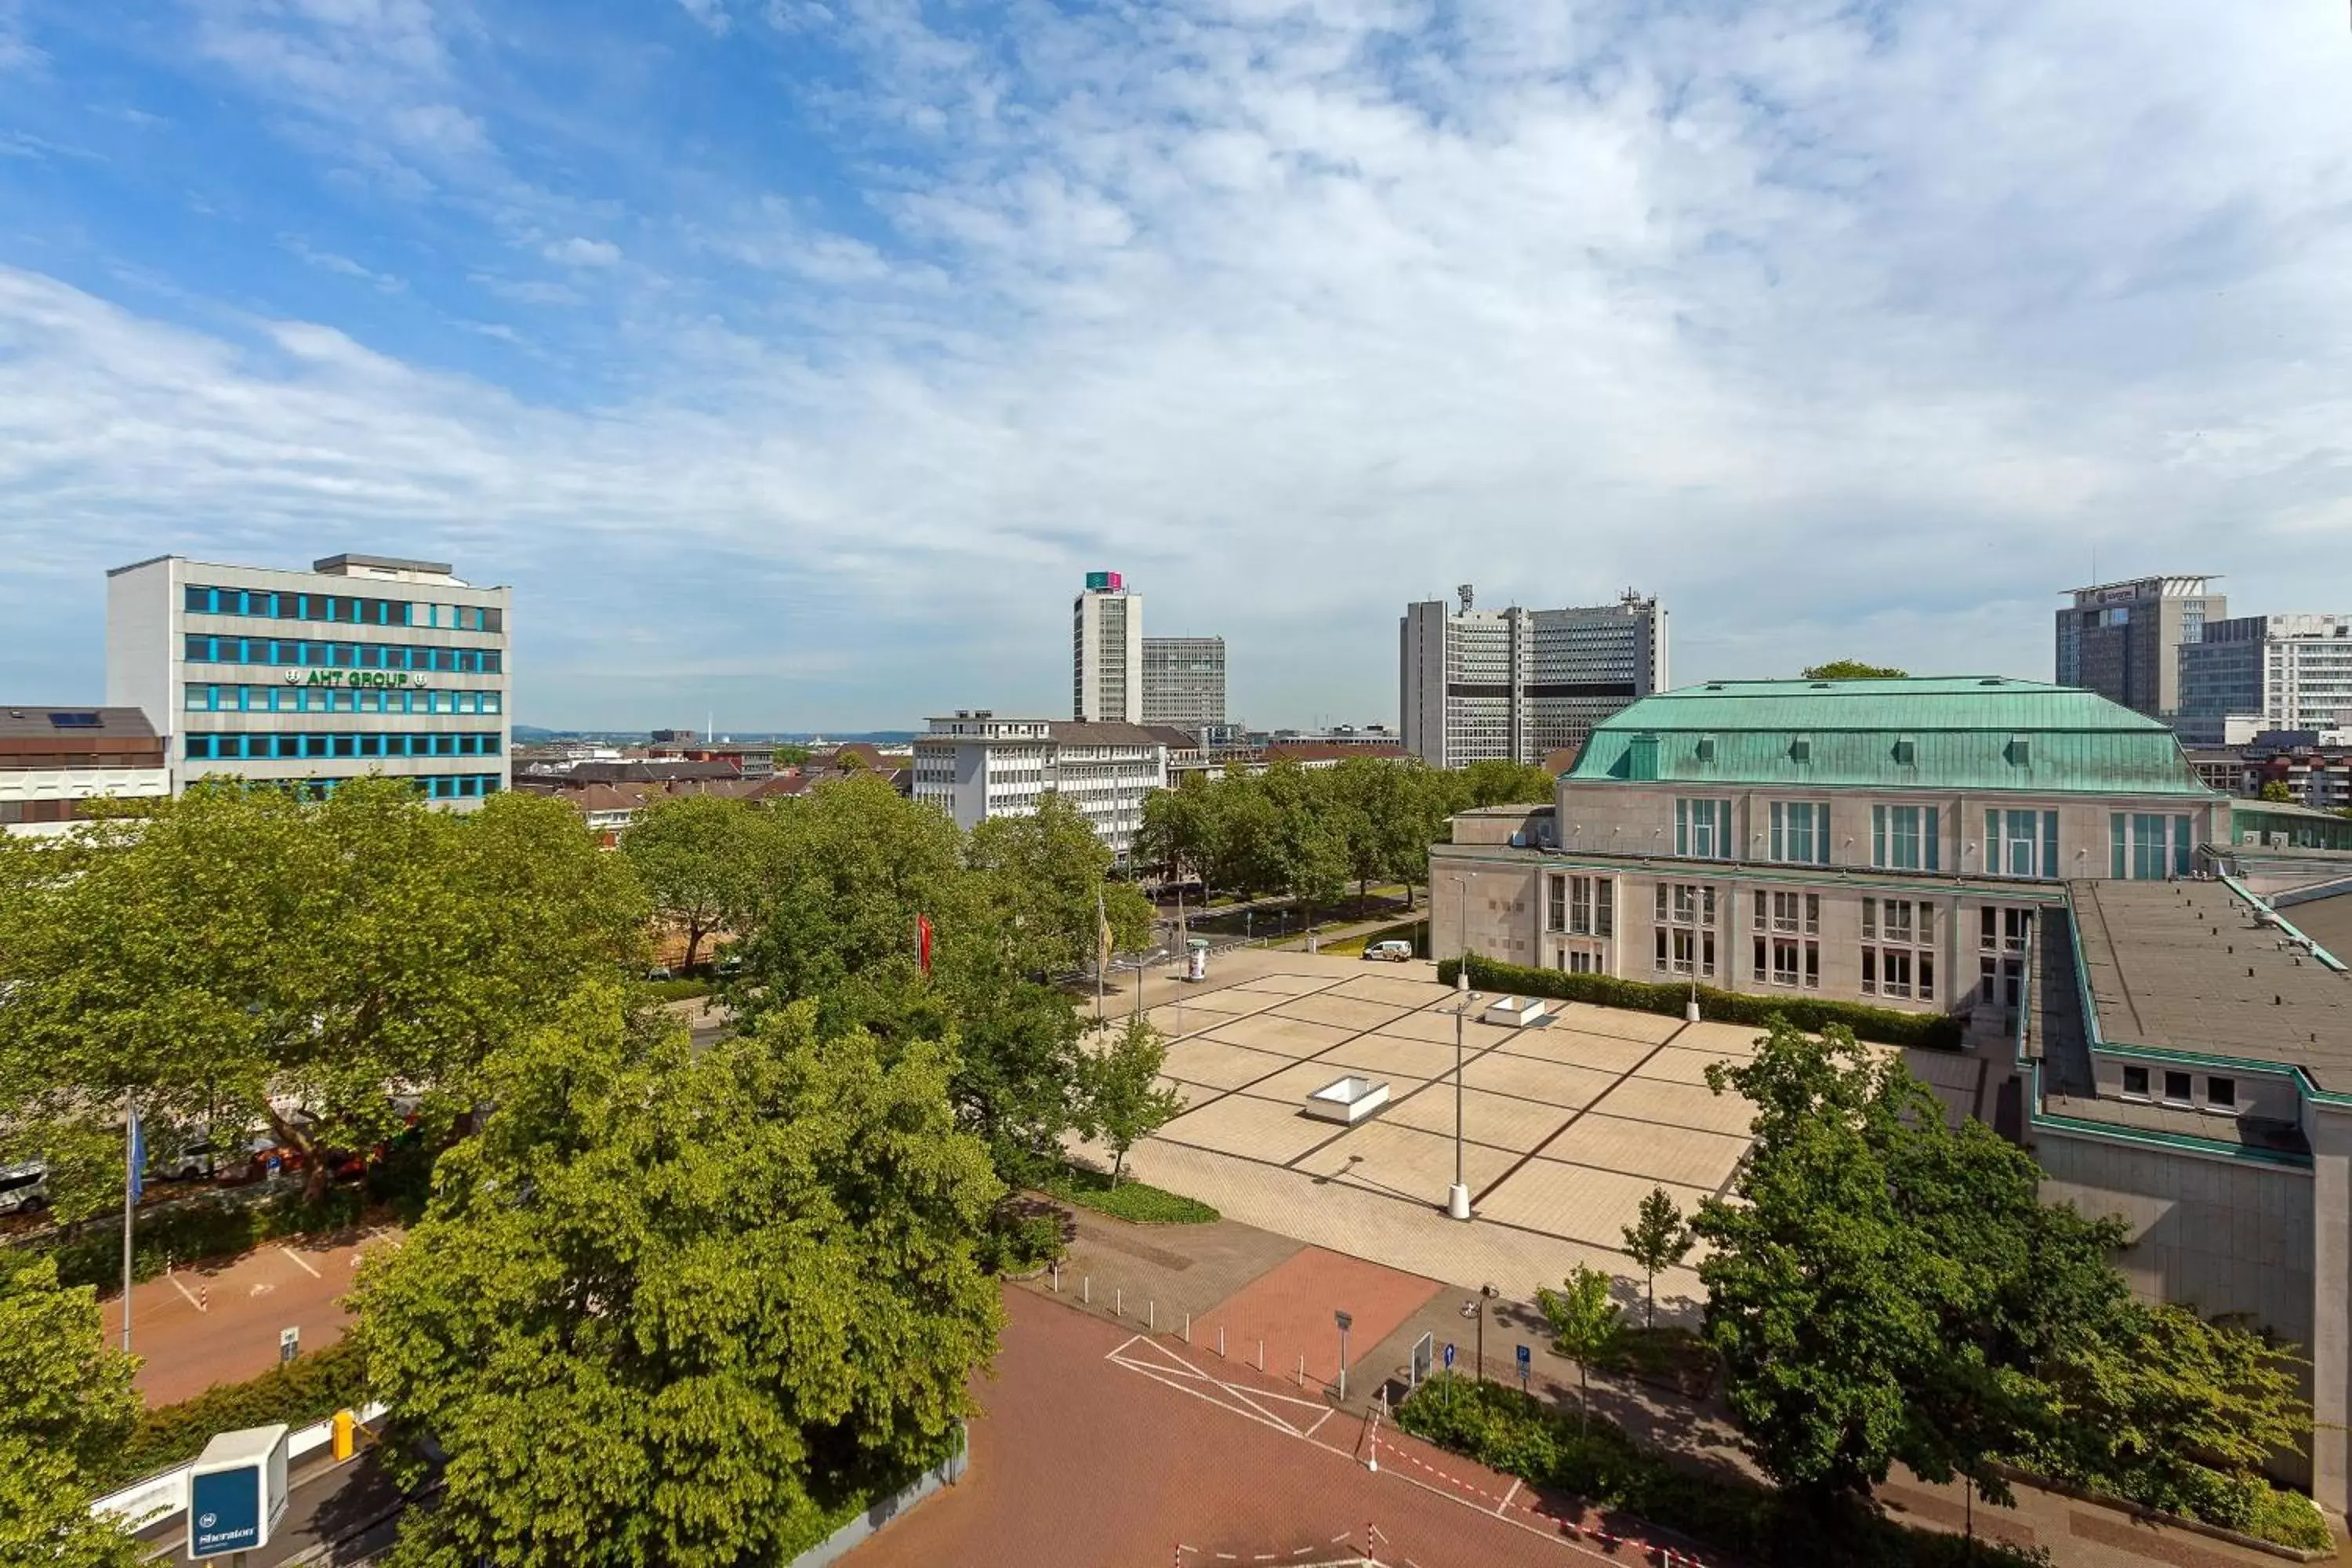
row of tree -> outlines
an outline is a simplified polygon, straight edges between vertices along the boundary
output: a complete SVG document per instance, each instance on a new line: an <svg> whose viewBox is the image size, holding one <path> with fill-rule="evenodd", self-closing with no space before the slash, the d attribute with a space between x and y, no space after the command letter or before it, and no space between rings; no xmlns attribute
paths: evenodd
<svg viewBox="0 0 2352 1568"><path fill-rule="evenodd" d="M1491 760L1448 771L1385 758L1361 757L1316 770L1281 760L1254 774L1236 763L1219 774L1191 773L1177 787L1148 795L1135 850L1139 863L1162 880L1199 881L1213 889L1289 897L1309 911L1336 904L1351 880L1361 895L1373 881L1402 881L1409 890L1426 876L1429 847L1444 837L1446 818L1470 807L1550 801L1554 777L1540 767Z"/></svg>

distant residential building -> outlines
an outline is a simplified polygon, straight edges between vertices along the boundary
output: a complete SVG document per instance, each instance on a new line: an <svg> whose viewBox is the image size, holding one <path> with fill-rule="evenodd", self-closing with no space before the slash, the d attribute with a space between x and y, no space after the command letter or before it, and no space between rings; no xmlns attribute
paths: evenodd
<svg viewBox="0 0 2352 1568"><path fill-rule="evenodd" d="M1129 858L1147 794L1167 785L1171 738L1138 724L996 716L991 710L966 710L928 720L929 730L913 742L912 798L939 807L967 830L992 816L1032 815L1045 792L1055 791L1077 807L1120 862Z"/></svg>
<svg viewBox="0 0 2352 1568"><path fill-rule="evenodd" d="M1141 644L1143 678L1141 722L1150 725L1171 725L1196 732L1206 727L1223 728L1226 719L1226 649L1223 637L1143 637Z"/></svg>
<svg viewBox="0 0 2352 1568"><path fill-rule="evenodd" d="M2226 616L2226 596L2211 588L2211 575L2151 576L2071 590L2072 602L2055 616L2055 679L2058 685L2083 688L2149 717L2171 720L2181 707L2179 649L2200 641L2207 626Z"/></svg>
<svg viewBox="0 0 2352 1568"><path fill-rule="evenodd" d="M729 765L739 776L748 779L764 779L774 775L775 747L772 743L716 742L701 742L691 738L660 746L662 753L690 761L719 763Z"/></svg>
<svg viewBox="0 0 2352 1568"><path fill-rule="evenodd" d="M2327 614L2284 614L2206 620L2200 639L2178 649L2179 708L2175 725L2185 742L2200 744L2242 743L2263 731L2324 731L2352 728L2352 616Z"/></svg>
<svg viewBox="0 0 2352 1568"><path fill-rule="evenodd" d="M1333 745L1380 748L1402 746L1400 732L1381 723L1362 726L1340 725L1320 730L1279 729L1266 731L1250 731L1245 740L1250 746L1260 748L1275 745Z"/></svg>
<svg viewBox="0 0 2352 1568"><path fill-rule="evenodd" d="M160 557L109 572L107 661L109 704L139 708L166 743L174 794L205 775L279 784L322 795L350 778L376 773L409 782L434 803L468 811L509 783L510 589L468 585L446 563L345 553L319 561L306 573Z"/></svg>
<svg viewBox="0 0 2352 1568"><path fill-rule="evenodd" d="M1463 586L1456 605L1438 599L1409 605L1401 622L1400 721L1406 749L1433 766L1458 767L1488 758L1534 763L1556 750L1579 748L1594 727L1626 706L1669 685L1668 616L1656 600L1629 590L1613 605L1543 610L1476 610L1471 587Z"/></svg>
<svg viewBox="0 0 2352 1568"><path fill-rule="evenodd" d="M1074 719L1083 721L1145 723L1143 603L1141 595L1129 593L1118 572L1099 571L1087 574L1085 586L1073 604Z"/></svg>
<svg viewBox="0 0 2352 1568"><path fill-rule="evenodd" d="M1235 766L1251 775L1262 773L1278 761L1310 772L1334 768L1351 759L1365 758L1402 763L1415 762L1402 747L1392 743L1340 743L1319 742L1282 742L1263 746L1196 751L1185 755L1171 754L1170 764L1171 787L1195 773L1216 776Z"/></svg>
<svg viewBox="0 0 2352 1568"><path fill-rule="evenodd" d="M172 793L164 745L141 710L131 707L93 708L65 705L11 705L0 708L0 832L21 836L58 835L86 816L88 805L93 800L162 797Z"/></svg>
<svg viewBox="0 0 2352 1568"><path fill-rule="evenodd" d="M2287 730L2260 731L2240 745L2188 747L2188 755L2202 780L2211 786L2244 797L2259 797L2271 784L2284 786L2293 803L2331 812L2352 806L2352 730Z"/></svg>

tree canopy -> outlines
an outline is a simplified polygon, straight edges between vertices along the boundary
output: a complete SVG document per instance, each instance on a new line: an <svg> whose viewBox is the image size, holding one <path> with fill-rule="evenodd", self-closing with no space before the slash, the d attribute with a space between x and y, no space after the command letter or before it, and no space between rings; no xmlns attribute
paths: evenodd
<svg viewBox="0 0 2352 1568"><path fill-rule="evenodd" d="M1801 678L1808 680L1889 679L1907 678L1907 672L1898 668L1873 664L1852 658L1840 658L1803 668Z"/></svg>
<svg viewBox="0 0 2352 1568"><path fill-rule="evenodd" d="M1727 1401L1752 1451L1777 1482L1802 1493L1867 1492L1899 1460L1931 1482L1963 1477L1990 1498L2007 1499L1999 1464L2028 1459L2152 1502L2189 1467L2218 1486L2245 1474L2303 1421L2273 1352L2252 1336L2179 1311L2135 1305L2109 1256L2124 1238L2121 1225L2042 1202L2033 1158L1971 1118L1956 1128L1897 1054L1862 1046L1835 1024L1815 1039L1777 1020L1748 1062L1709 1068L1715 1089L1736 1089L1756 1106L1753 1145L1727 1198L1705 1200L1692 1228L1711 1248L1697 1270L1708 1292L1706 1335L1725 1360Z"/></svg>
<svg viewBox="0 0 2352 1568"><path fill-rule="evenodd" d="M438 812L397 781L362 778L313 803L281 791L204 784L179 800L145 803L66 837L0 841L0 973L9 1002L0 1012L0 1102L16 1112L11 1135L37 1152L118 1125L125 1094L132 1091L159 1146L183 1128L260 1120L309 1156L310 1180L323 1184L330 1153L367 1149L397 1131L412 1104L420 1122L446 1125L478 1100L478 1070L492 1051L531 1027L585 979L611 974L639 952L645 907L625 861L600 853L572 811L555 802L500 794L470 816Z"/></svg>
<svg viewBox="0 0 2352 1568"><path fill-rule="evenodd" d="M693 969L709 935L744 922L757 900L767 833L775 819L743 801L719 795L680 795L654 800L622 833L618 847L634 869L657 919L686 938L684 967Z"/></svg>
<svg viewBox="0 0 2352 1568"><path fill-rule="evenodd" d="M992 1354L1002 1314L993 1285L973 1261L971 1238L1002 1191L980 1142L955 1131L946 1096L952 1042L823 1032L808 1001L763 1014L747 1032L695 1053L682 1029L651 1016L631 1020L616 986L583 990L549 1026L500 1050L485 1075L495 1111L440 1162L431 1206L400 1247L373 1254L361 1272L355 1305L373 1386L394 1409L394 1462L411 1479L424 1470L423 1439L446 1455L438 1502L407 1516L394 1560L404 1568L456 1568L487 1559L516 1568L711 1568L789 1558L842 1498L937 1459L970 1405L968 1374Z"/></svg>
<svg viewBox="0 0 2352 1568"><path fill-rule="evenodd" d="M89 1512L94 1480L133 1427L142 1405L131 1382L136 1362L104 1343L100 1311L91 1288L60 1288L54 1259L16 1258L0 1251L0 1563L58 1568L131 1568L144 1554L138 1541Z"/></svg>

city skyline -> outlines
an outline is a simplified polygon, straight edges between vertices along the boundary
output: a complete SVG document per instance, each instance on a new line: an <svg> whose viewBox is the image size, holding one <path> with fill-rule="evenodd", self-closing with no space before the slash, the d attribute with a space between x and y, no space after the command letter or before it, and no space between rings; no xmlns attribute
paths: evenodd
<svg viewBox="0 0 2352 1568"><path fill-rule="evenodd" d="M708 711L721 730L905 728L957 705L1064 711L1069 584L1105 562L1232 649L1231 709L1256 723L1394 722L1394 607L1475 580L1494 603L1595 604L1634 582L1675 610L1677 680L1770 675L1844 655L1937 673L2050 675L2048 626L2066 587L2192 563L2225 574L2233 605L2323 614L2352 602L2341 431L2352 416L2352 238L2327 216L2352 197L2340 16L2103 3L1828 10L1785 0L1710 20L1624 5L1244 8L1197 0L1119 16L712 0L638 9L211 5L122 17L0 6L1 685L26 701L95 702L104 691L104 572L159 553L291 569L340 551L447 559L516 595L516 721L552 728L650 727Z"/></svg>

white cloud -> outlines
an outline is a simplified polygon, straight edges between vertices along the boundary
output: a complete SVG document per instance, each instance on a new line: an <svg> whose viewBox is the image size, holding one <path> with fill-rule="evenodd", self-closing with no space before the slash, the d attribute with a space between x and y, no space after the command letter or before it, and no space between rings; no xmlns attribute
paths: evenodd
<svg viewBox="0 0 2352 1568"><path fill-rule="evenodd" d="M585 268L607 268L616 265L622 257L619 248L610 242L574 237L544 246L543 253L551 260L569 266Z"/></svg>
<svg viewBox="0 0 2352 1568"><path fill-rule="evenodd" d="M321 269L369 283L383 293L399 293L406 289L405 281L394 274L376 271L345 256L313 247L300 236L281 234L278 240L282 247L306 263Z"/></svg>
<svg viewBox="0 0 2352 1568"><path fill-rule="evenodd" d="M574 306L562 328L612 372L603 406L562 407L405 364L326 322L205 336L142 320L49 279L0 272L0 528L67 541L55 570L81 574L190 540L297 561L332 539L399 537L525 588L525 719L654 721L717 689L724 723L889 724L963 702L1058 710L1076 573L1108 564L1138 582L1151 628L1227 634L1238 710L1257 721L1392 716L1394 620L1403 601L1474 580L1484 601L1594 602L1632 583L1668 597L1683 677L1779 673L1842 652L1931 668L2048 674L2051 595L2090 570L2223 570L2241 610L2352 606L2352 122L2324 18L2185 0L1655 8L1612 0L1196 0L1108 12L1013 4L1003 36L941 32L913 0L779 1L730 47L845 47L867 75L819 105L862 187L851 234L714 161L637 235L619 300L482 272L475 284L524 304ZM391 53L383 87L352 47L246 45L237 68L321 117L331 78L376 110L458 106L478 134L383 149L498 192L509 128L420 8L385 0L351 12ZM618 264L618 248L537 207L500 238L571 267ZM659 658L614 660L606 630L669 627ZM665 223L700 266L642 283ZM288 11L241 15L246 32L308 37Z"/></svg>
<svg viewBox="0 0 2352 1568"><path fill-rule="evenodd" d="M731 18L722 0L678 0L681 8L697 23L716 36L725 36L731 28Z"/></svg>

